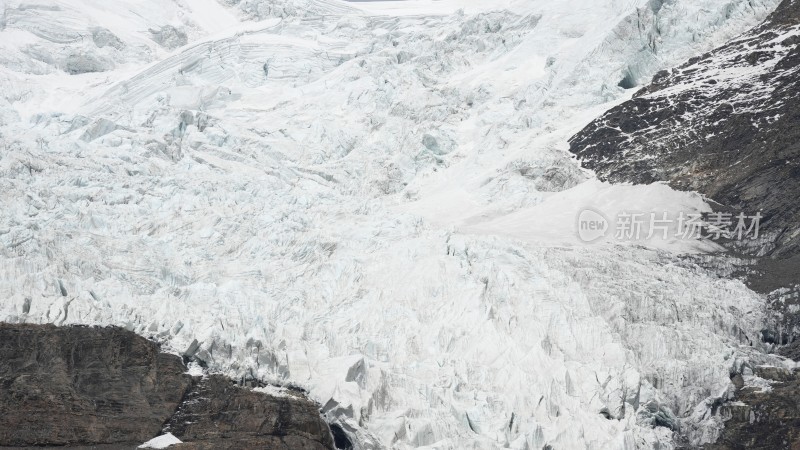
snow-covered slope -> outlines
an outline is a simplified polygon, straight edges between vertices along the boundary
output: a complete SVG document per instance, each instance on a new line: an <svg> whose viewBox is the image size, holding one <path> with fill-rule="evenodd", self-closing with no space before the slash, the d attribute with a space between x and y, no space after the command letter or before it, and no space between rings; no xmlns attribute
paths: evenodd
<svg viewBox="0 0 800 450"><path fill-rule="evenodd" d="M760 283L770 290L797 282L797 265L790 260L800 253L800 206L796 202L800 188L798 164L800 129L796 106L800 93L800 46L800 1L785 0L764 23L714 51L692 59L679 67L661 73L631 100L612 109L590 124L572 139L571 145L586 167L591 167L606 180L644 183L660 180L682 189L699 191L733 210L758 211L765 217L761 224L762 239L737 246L746 254L782 259L781 264L793 268L780 278L773 269L763 276L776 280ZM649 143L644 149L640 142Z"/></svg>
<svg viewBox="0 0 800 450"><path fill-rule="evenodd" d="M688 212L708 209L700 197L661 186L613 186L598 182L569 156L567 138L656 72L718 45L762 20L776 0L627 1L389 2L345 3L336 1L136 2L134 7L82 0L60 0L38 5L5 2L1 26L0 175L0 319L14 321L117 324L164 340L169 346L229 375L303 385L360 448L671 448L674 428L694 442L714 439L721 421L710 405L729 388L729 376L751 358L763 317L763 299L739 284L677 262L676 252L707 250L707 243L683 242L584 245L570 231L579 207Z"/></svg>

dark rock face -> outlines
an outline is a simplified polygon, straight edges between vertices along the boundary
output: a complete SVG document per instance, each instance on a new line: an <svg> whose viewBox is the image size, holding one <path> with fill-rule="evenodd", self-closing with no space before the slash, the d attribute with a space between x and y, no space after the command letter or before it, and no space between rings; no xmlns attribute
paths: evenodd
<svg viewBox="0 0 800 450"><path fill-rule="evenodd" d="M214 374L195 384L185 397L184 401L164 428L185 442L175 448L206 449L261 448L295 450L311 450L333 448L332 437L327 425L321 419L317 406L300 396L271 397L237 386L229 379Z"/></svg>
<svg viewBox="0 0 800 450"><path fill-rule="evenodd" d="M116 328L57 327L49 325L10 325L0 324L0 401L0 445L10 446L121 443L141 444L158 434L163 424L174 412L192 381L178 357L159 353L156 345L132 333Z"/></svg>
<svg viewBox="0 0 800 450"><path fill-rule="evenodd" d="M236 386L228 379L220 376L194 377L188 375L180 357L159 352L157 344L121 328L57 327L50 325L0 324L0 447L63 446L70 448L133 448L168 430L184 442L183 448L263 448L286 449L333 449L333 439L316 406L299 393L295 396L275 397Z"/></svg>
<svg viewBox="0 0 800 450"><path fill-rule="evenodd" d="M796 256L800 255L800 96L800 36L794 32L800 24L800 0L784 0L773 14L762 24L722 47L696 58L675 69L658 73L651 84L637 92L633 99L614 108L590 124L570 140L570 150L581 158L585 166L595 170L600 178L613 182L647 183L665 181L675 188L699 191L734 211L751 215L760 211L763 216L761 229L764 239L733 247L745 254L771 257L788 266L785 276L768 275L771 279L762 280L764 290L798 282L800 265Z"/></svg>
<svg viewBox="0 0 800 450"><path fill-rule="evenodd" d="M727 450L750 449L777 450L782 449L793 450L800 449L800 376L800 372L779 368L755 368L756 375L772 382L772 391L766 392L750 387L739 387L735 395L736 403L729 403L722 406L721 413L728 417L722 434L715 444L705 446L705 450Z"/></svg>
<svg viewBox="0 0 800 450"><path fill-rule="evenodd" d="M720 276L745 276L751 288L766 294L770 328L762 331L762 340L785 356L800 359L800 314L796 311L800 300L800 0L784 0L764 23L712 52L693 58L678 68L656 74L651 84L638 91L633 98L596 119L570 140L570 150L603 180L614 182L650 183L663 180L675 188L701 192L720 204L715 207L723 212L753 214L762 213L760 240L724 242L736 257L721 263ZM734 400L720 405L720 412L727 420L719 441L703 448L716 450L747 449L800 449L800 372L771 368L758 368L755 375L773 381L771 392L745 386L740 374L731 379L736 389Z"/></svg>

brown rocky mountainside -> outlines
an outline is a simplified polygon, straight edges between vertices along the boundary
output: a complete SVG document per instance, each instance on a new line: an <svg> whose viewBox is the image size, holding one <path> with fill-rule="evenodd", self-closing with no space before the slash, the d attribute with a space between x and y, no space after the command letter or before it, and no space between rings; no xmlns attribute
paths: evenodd
<svg viewBox="0 0 800 450"><path fill-rule="evenodd" d="M800 200L800 6L800 0L784 0L763 23L720 48L690 60L678 68L656 74L652 82L635 93L632 99L614 107L570 139L570 150L604 181L637 183L668 182L673 188L698 191L716 202L715 210L732 213L762 214L761 239L737 242L734 238L724 243L738 259L709 257L696 260L699 264L719 265L721 276L743 276L754 290L767 294L768 328L762 330L762 340L771 349L795 361L800 360ZM717 441L703 447L710 450L765 449L800 450L800 371L758 366L750 371L770 388L746 386L741 373L731 374L735 395L713 409L726 423ZM740 263L745 269L734 268L730 274L726 268Z"/></svg>
<svg viewBox="0 0 800 450"><path fill-rule="evenodd" d="M756 367L754 373L770 383L770 390L744 386L741 376L734 377L733 383L737 388L734 401L722 406L719 411L727 419L721 435L715 443L704 446L704 450L776 450L781 449L800 450L800 395L800 371L774 367Z"/></svg>
<svg viewBox="0 0 800 450"><path fill-rule="evenodd" d="M722 212L762 214L760 240L728 243L737 251L749 256L766 256L755 269L762 275L751 278L753 288L763 292L800 283L800 147L800 9L800 0L784 0L765 22L720 48L690 60L680 67L658 73L650 84L640 89L632 99L613 108L587 126L570 140L570 150L602 179L614 182L649 183L663 180L675 188L697 191L720 203Z"/></svg>
<svg viewBox="0 0 800 450"><path fill-rule="evenodd" d="M229 448L304 449L312 450L333 449L334 443L329 426L322 420L317 406L299 393L276 397L235 385L231 380L221 376L191 377L180 357L160 352L157 344L126 330L112 327L57 327L52 325L0 324L0 448L133 448L167 431L185 443L170 448L222 449Z"/></svg>

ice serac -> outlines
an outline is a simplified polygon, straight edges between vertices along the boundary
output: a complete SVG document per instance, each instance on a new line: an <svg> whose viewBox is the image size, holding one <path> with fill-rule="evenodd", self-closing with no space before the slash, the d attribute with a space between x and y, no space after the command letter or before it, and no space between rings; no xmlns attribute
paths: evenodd
<svg viewBox="0 0 800 450"><path fill-rule="evenodd" d="M748 280L751 288L767 293L768 317L759 338L767 344L767 349L797 360L800 328L798 289L800 278L800 120L800 1L784 0L764 22L721 47L693 58L674 69L661 71L630 100L616 106L585 127L570 140L570 150L601 178L614 182L650 183L663 180L676 188L701 192L718 203L714 208L735 218L740 211L748 215L762 214L759 240L729 241L726 246L743 259L713 258L705 263ZM784 380L764 375L769 371L756 369L757 376L769 380L773 387L744 386L741 378L731 402L723 405L727 428L713 448L788 448L799 444L795 433L798 395L793 374Z"/></svg>
<svg viewBox="0 0 800 450"><path fill-rule="evenodd" d="M337 438L360 448L672 448L676 429L696 442L713 440L723 421L712 406L729 392L730 375L755 355L764 318L764 300L742 284L676 260L673 251L703 251L702 243L667 243L662 247L580 243L574 235L575 210L596 202L622 209L651 204L667 210L709 209L701 197L662 186L615 186L593 179L570 156L566 139L657 72L717 46L762 21L778 2L772 0L576 1L341 2L337 1L138 2L110 11L102 1L53 1L61 9L35 14L19 3L5 3L7 22L0 34L0 127L0 296L0 317L13 322L115 324L163 341L171 350L233 377L302 386L319 403ZM66 51L98 55L115 63L108 71L73 73L58 68ZM60 36L41 32L48 20ZM60 35L85 37L62 43Z"/></svg>

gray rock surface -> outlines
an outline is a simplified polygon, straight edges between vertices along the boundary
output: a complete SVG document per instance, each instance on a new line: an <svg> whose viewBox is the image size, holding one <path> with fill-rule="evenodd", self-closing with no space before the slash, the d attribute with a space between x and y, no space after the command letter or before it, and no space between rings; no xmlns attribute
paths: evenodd
<svg viewBox="0 0 800 450"><path fill-rule="evenodd" d="M221 376L193 377L188 374L180 357L160 352L157 344L126 330L112 327L57 327L52 325L0 324L0 448L65 446L69 448L132 448L168 430L183 441L182 448L234 448L333 449L333 438L316 405L299 393L276 397L234 385L233 381Z"/></svg>
<svg viewBox="0 0 800 450"><path fill-rule="evenodd" d="M718 203L717 210L724 212L762 213L761 238L752 242L731 240L723 243L740 259L709 257L707 262L723 276L746 277L751 288L766 294L771 325L762 331L761 340L782 354L796 360L800 359L800 316L797 312L800 273L800 102L800 0L784 0L764 23L714 51L692 59L678 68L658 73L650 84L639 90L632 99L613 108L587 126L570 140L570 150L601 178L613 182L649 183L666 180L674 188L699 191ZM800 380L798 372L775 368L758 368L756 375L771 382L772 391L746 386L740 373L733 376L734 398L719 405L716 410L726 421L721 437L705 449L800 449Z"/></svg>
<svg viewBox="0 0 800 450"><path fill-rule="evenodd" d="M800 449L800 376L800 372L772 367L758 367L755 371L756 375L770 381L772 389L767 391L751 387L739 387L735 394L735 401L721 406L721 414L726 417L725 428L716 443L704 446L704 450L728 450L751 449L778 450L782 449L791 450Z"/></svg>
<svg viewBox="0 0 800 450"><path fill-rule="evenodd" d="M295 392L283 397L271 397L236 385L229 379L215 374L197 382L187 394L179 408L166 425L165 429L185 442L176 448L201 449L266 448L273 449L300 450L325 449L333 447L331 433L327 425L321 420L317 406L303 398L301 393Z"/></svg>
<svg viewBox="0 0 800 450"><path fill-rule="evenodd" d="M784 0L764 23L712 52L692 59L678 68L658 73L650 84L637 92L632 99L612 109L591 123L570 140L570 150L603 179L615 182L648 183L667 180L675 188L700 191L733 213L762 214L761 240L729 244L732 249L751 256L769 256L758 269L760 275L753 286L763 291L797 283L800 263L800 110L797 106L800 99L800 36L796 33L800 22L800 0Z"/></svg>

